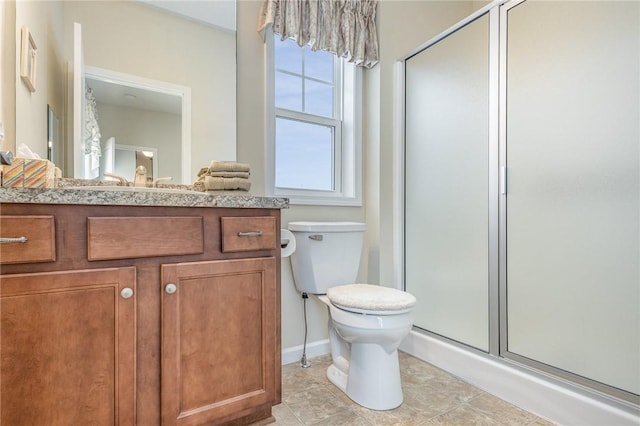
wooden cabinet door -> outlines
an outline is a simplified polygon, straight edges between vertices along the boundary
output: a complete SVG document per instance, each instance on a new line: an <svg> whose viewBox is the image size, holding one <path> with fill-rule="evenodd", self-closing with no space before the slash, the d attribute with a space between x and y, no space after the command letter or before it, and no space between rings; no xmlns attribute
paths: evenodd
<svg viewBox="0 0 640 426"><path fill-rule="evenodd" d="M5 275L0 276L0 381L1 408L0 419L2 425L133 425L135 421L135 296L123 298L120 291L128 287L135 293L135 268L114 268L76 271Z"/></svg>
<svg viewBox="0 0 640 426"><path fill-rule="evenodd" d="M277 291L275 257L162 265L162 368L161 385L162 425L187 425L216 424L251 414L253 408L276 402L276 368L278 345L276 301ZM175 293L166 292L166 285L175 285Z"/></svg>

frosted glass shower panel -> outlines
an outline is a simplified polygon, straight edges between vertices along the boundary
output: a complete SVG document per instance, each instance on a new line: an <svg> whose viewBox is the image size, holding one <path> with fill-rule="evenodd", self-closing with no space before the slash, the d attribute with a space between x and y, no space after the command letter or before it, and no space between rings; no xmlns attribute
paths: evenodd
<svg viewBox="0 0 640 426"><path fill-rule="evenodd" d="M640 394L640 209L640 135L639 2L543 2L527 1L508 11L507 92L507 165L509 172L507 203L507 273L508 351L629 392Z"/></svg>
<svg viewBox="0 0 640 426"><path fill-rule="evenodd" d="M488 347L488 176L489 17L485 15L410 58L406 62L406 94L405 271L406 289L417 297L418 303L413 311L416 326L487 351Z"/></svg>

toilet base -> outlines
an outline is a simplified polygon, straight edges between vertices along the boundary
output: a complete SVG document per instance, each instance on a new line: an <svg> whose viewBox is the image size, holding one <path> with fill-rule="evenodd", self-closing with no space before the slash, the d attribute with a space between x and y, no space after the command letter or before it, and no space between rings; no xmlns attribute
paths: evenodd
<svg viewBox="0 0 640 426"><path fill-rule="evenodd" d="M351 347L351 358L348 364L347 373L333 364L327 369L327 377L333 384L344 392L347 396L360 405L373 410L388 410L396 408L402 404L403 399L397 350L387 353L382 346L374 344L353 343Z"/></svg>
<svg viewBox="0 0 640 426"><path fill-rule="evenodd" d="M328 367L327 372L327 377L331 383L332 383L336 386L341 390L346 393L348 375L341 371L333 364Z"/></svg>

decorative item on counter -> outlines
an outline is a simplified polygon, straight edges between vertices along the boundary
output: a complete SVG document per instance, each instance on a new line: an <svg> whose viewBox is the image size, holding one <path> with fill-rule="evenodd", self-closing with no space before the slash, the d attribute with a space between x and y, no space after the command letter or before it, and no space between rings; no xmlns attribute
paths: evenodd
<svg viewBox="0 0 640 426"><path fill-rule="evenodd" d="M203 192L234 191L241 191L248 192L251 187L251 183L249 179L250 173L250 165L245 163L218 161L213 160L209 167L200 169L198 175L198 179L193 186L195 190Z"/></svg>
<svg viewBox="0 0 640 426"><path fill-rule="evenodd" d="M11 165L2 165L2 187L23 187L24 177L24 159L17 157L13 159Z"/></svg>
<svg viewBox="0 0 640 426"><path fill-rule="evenodd" d="M55 178L55 167L53 163L47 160L43 160L25 159L24 166L24 179L23 186L27 188L49 188L54 186Z"/></svg>
<svg viewBox="0 0 640 426"><path fill-rule="evenodd" d="M2 187L21 188L21 187L30 188L51 188L55 186L55 168L54 164L47 160L35 159L27 159L16 156L11 165L2 165Z"/></svg>
<svg viewBox="0 0 640 426"><path fill-rule="evenodd" d="M55 186L55 166L51 161L40 159L38 155L34 153L25 144L21 144L18 148L18 156L12 158L8 155L0 160L1 165L0 168L2 187L7 188L50 188ZM5 165L5 161L11 162Z"/></svg>

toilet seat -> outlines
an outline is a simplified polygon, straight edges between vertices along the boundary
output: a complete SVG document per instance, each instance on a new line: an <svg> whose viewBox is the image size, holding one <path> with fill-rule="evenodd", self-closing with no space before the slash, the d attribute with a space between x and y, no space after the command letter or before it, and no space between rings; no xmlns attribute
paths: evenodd
<svg viewBox="0 0 640 426"><path fill-rule="evenodd" d="M332 287L327 290L327 296L331 303L338 308L346 311L360 314L377 315L397 315L409 312L416 303L416 298L412 295L403 291L378 285L362 284L350 284Z"/></svg>

